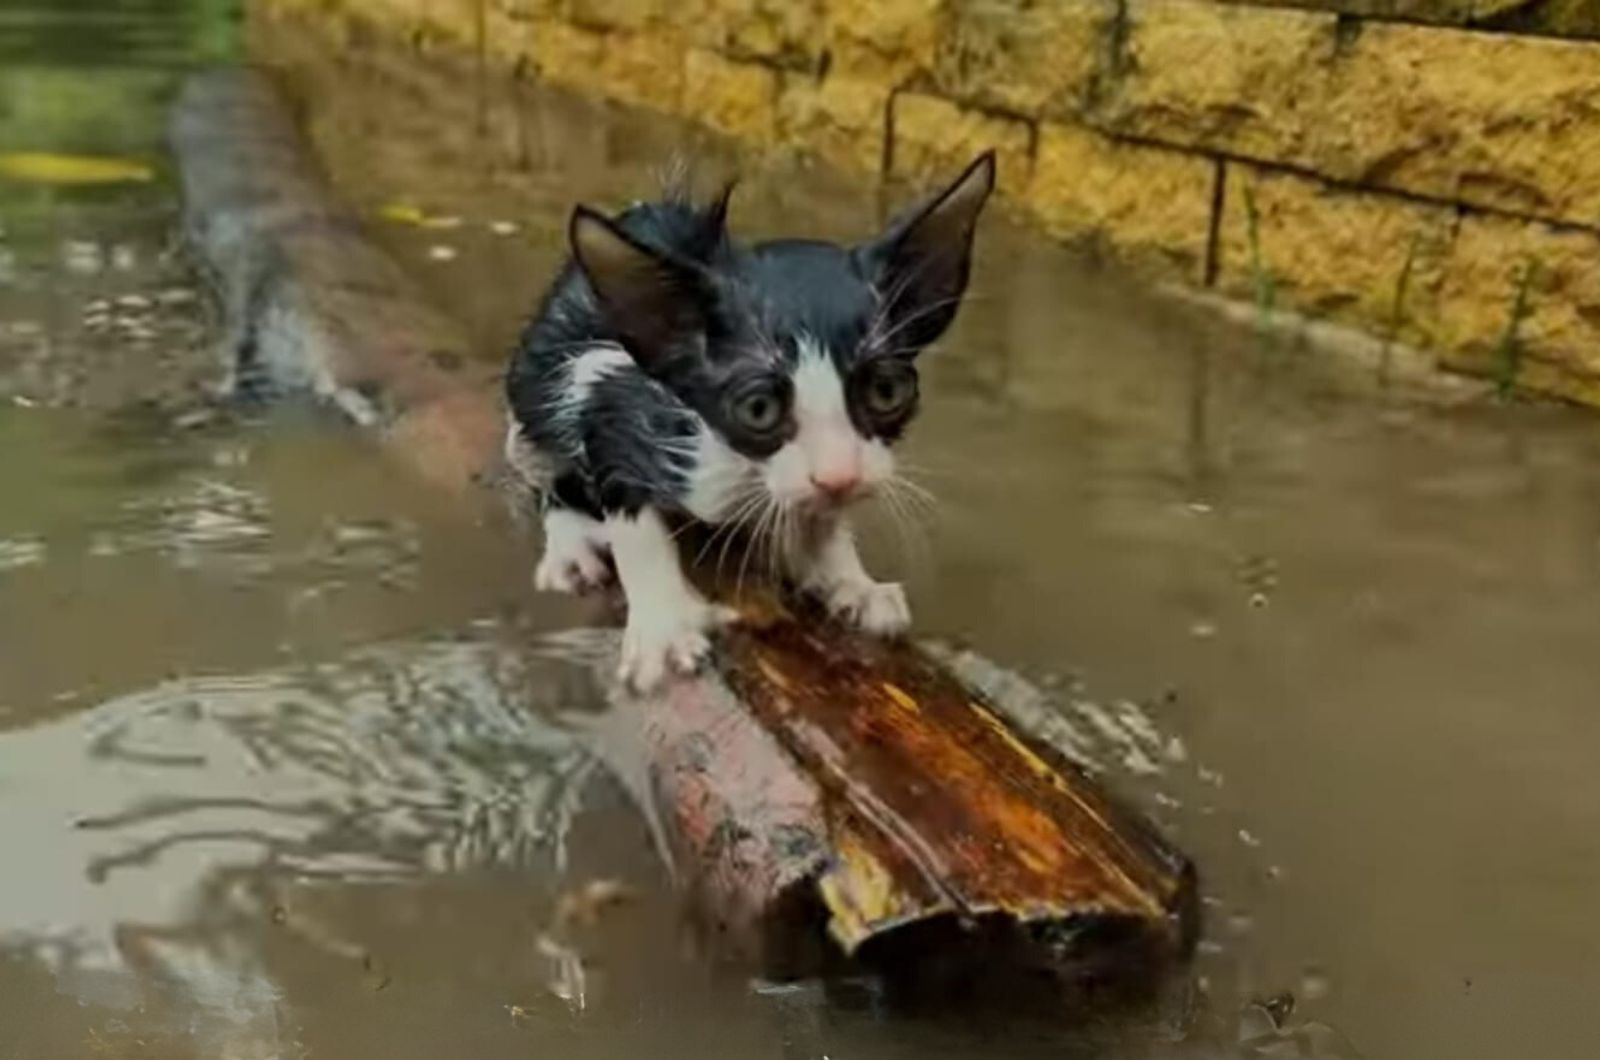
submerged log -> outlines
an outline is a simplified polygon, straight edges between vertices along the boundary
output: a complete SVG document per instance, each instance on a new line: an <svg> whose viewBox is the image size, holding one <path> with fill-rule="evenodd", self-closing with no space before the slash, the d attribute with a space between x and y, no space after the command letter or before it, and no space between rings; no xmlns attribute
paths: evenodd
<svg viewBox="0 0 1600 1060"><path fill-rule="evenodd" d="M722 636L709 673L605 715L599 751L641 799L676 879L704 922L769 975L805 974L844 954L872 964L979 974L989 958L1047 973L1054 984L1127 974L1141 980L1190 954L1197 930L1196 875L1190 862L1077 768L1008 725L977 695L916 646L863 639L800 605L770 597L739 601L746 620ZM280 96L260 74L230 70L195 77L175 108L170 138L181 169L188 241L215 283L242 389L310 390L374 432L430 479L460 492L518 493L500 450L505 420L496 367L472 356L460 325L431 307L408 273L364 237L360 221L334 197ZM610 685L614 702L630 698Z"/></svg>

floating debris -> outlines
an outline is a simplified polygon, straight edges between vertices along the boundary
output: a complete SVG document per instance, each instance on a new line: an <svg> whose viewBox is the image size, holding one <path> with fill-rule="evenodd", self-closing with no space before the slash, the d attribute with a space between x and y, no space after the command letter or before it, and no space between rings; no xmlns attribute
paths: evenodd
<svg viewBox="0 0 1600 1060"><path fill-rule="evenodd" d="M91 242L77 241L68 241L61 247L62 266L70 274L81 276L91 276L99 274L104 269L104 257L100 246Z"/></svg>
<svg viewBox="0 0 1600 1060"><path fill-rule="evenodd" d="M122 158L60 154L43 152L0 152L0 177L22 182L55 185L83 185L150 182L154 177L154 169L141 161Z"/></svg>
<svg viewBox="0 0 1600 1060"><path fill-rule="evenodd" d="M427 253L430 260L438 262L447 262L455 260L459 252L453 247L441 244L430 247Z"/></svg>
<svg viewBox="0 0 1600 1060"><path fill-rule="evenodd" d="M156 297L157 302L162 306L172 308L187 306L197 301L198 295L196 291L186 288L172 288L160 292Z"/></svg>
<svg viewBox="0 0 1600 1060"><path fill-rule="evenodd" d="M575 1011L581 1011L586 1007L587 979L581 956L576 950L557 941L542 933L535 942L538 952L553 963L555 967L547 986L551 993L564 1002Z"/></svg>
<svg viewBox="0 0 1600 1060"><path fill-rule="evenodd" d="M622 881L611 879L594 879L581 887L562 896L557 905L554 924L557 930L565 930L573 926L592 927L606 910L634 898L634 890Z"/></svg>
<svg viewBox="0 0 1600 1060"><path fill-rule="evenodd" d="M489 227L490 232L497 236L506 237L516 234L520 230L520 226L514 222L501 220L490 222Z"/></svg>
<svg viewBox="0 0 1600 1060"><path fill-rule="evenodd" d="M431 214L416 204L404 201L396 201L378 208L378 215L385 220L395 223L436 230L451 230L461 227L463 220L460 216L441 214Z"/></svg>
<svg viewBox="0 0 1600 1060"><path fill-rule="evenodd" d="M402 202L393 202L379 208L378 214L381 218L396 223L420 225L425 221L427 215L421 208L413 204Z"/></svg>
<svg viewBox="0 0 1600 1060"><path fill-rule="evenodd" d="M1319 1000L1328 996L1332 991L1332 982L1330 976L1320 968L1312 967L1305 970L1300 981L1300 994L1309 1001Z"/></svg>

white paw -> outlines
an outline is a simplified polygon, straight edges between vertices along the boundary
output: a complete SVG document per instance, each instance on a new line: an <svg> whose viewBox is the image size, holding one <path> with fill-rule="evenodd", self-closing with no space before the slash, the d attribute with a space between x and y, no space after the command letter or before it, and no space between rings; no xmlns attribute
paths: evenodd
<svg viewBox="0 0 1600 1060"><path fill-rule="evenodd" d="M903 587L897 583L882 583L864 579L835 583L821 594L829 610L866 632L881 636L890 636L904 633L910 626L910 612Z"/></svg>
<svg viewBox="0 0 1600 1060"><path fill-rule="evenodd" d="M697 671L710 651L710 635L717 627L734 620L735 611L699 600L686 600L669 606L630 608L622 643L619 679L635 692L646 693L655 690L671 675L691 675Z"/></svg>
<svg viewBox="0 0 1600 1060"><path fill-rule="evenodd" d="M577 594L590 592L603 587L611 581L611 571L601 551L593 545L584 545L560 552L547 549L535 570L534 583L538 591Z"/></svg>
<svg viewBox="0 0 1600 1060"><path fill-rule="evenodd" d="M556 511L547 514L545 522L545 551L533 575L535 586L539 591L582 593L601 588L611 581L612 573L605 554L603 529L597 521L568 512Z"/></svg>

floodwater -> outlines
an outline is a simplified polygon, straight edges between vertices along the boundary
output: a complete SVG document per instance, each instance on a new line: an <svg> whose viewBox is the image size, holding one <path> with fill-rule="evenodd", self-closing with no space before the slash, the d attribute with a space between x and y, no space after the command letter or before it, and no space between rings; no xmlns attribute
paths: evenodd
<svg viewBox="0 0 1600 1060"><path fill-rule="evenodd" d="M236 47L227 4L100 3L0 7L0 150L87 152L152 161L153 182L104 188L0 182L0 1004L0 1058L735 1057L1366 1057L1405 1060L1578 1060L1600 1052L1600 773L1592 765L1600 739L1600 420L1574 409L1495 400L1467 387L1378 387L1371 371L1216 322L994 219L985 230L974 301L928 366L927 408L907 454L940 506L915 528L880 526L876 563L906 577L923 633L963 647L966 671L1152 814L1201 865L1208 926L1194 967L1168 1004L1085 1028L916 1020L880 1011L868 989L827 1000L809 984L764 984L713 960L683 927L643 822L585 741L596 702L581 609L530 592L531 547L440 503L344 428L311 410L239 408L221 400L208 310L173 243L175 203L159 144L163 105L187 65ZM728 152L669 126L487 78L468 60L442 79L354 37L335 63L311 41L280 28L255 37L259 54L292 69L335 176L388 242L496 356L552 267L570 200L626 201L675 150L725 166ZM885 204L824 172L782 159L748 163L735 222L753 232L863 233ZM585 926L557 915L600 881L623 895ZM1255 1000L1294 996L1280 1027Z"/></svg>

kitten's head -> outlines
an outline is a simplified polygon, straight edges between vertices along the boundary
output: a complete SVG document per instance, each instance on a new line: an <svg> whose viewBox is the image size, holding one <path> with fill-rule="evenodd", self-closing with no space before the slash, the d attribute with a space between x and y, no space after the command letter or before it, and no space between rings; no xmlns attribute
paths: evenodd
<svg viewBox="0 0 1600 1060"><path fill-rule="evenodd" d="M982 154L952 185L897 220L879 237L851 248L818 241L782 240L740 248L722 234L725 198L700 213L700 227L672 237L579 207L570 226L573 252L598 301L610 332L642 368L695 409L779 504L822 507L844 503L871 491L894 474L890 449L918 411L917 355L949 328L967 285L975 224L996 180L993 152Z"/></svg>

